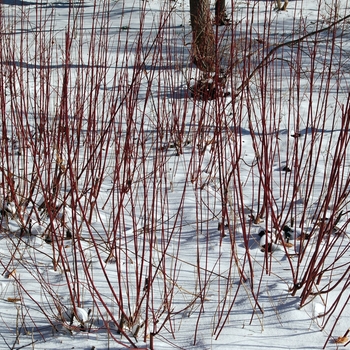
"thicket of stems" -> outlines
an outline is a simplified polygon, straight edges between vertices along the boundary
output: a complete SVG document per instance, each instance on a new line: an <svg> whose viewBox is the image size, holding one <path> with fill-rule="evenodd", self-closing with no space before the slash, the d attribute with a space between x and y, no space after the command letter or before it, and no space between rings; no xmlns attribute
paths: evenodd
<svg viewBox="0 0 350 350"><path fill-rule="evenodd" d="M165 342L164 334L170 335L175 345L180 315L195 315L194 342L202 325L208 300L216 303L212 323L213 337L219 337L228 321L237 300L243 296L251 301L252 321L264 312L259 296L265 276L279 273L273 255L267 249L258 256L251 251L258 246L257 234L260 229L278 232L276 241L285 242L283 227L290 226L296 233L292 247L280 244L290 270L290 295L299 296L301 309L317 296L326 300L329 293L336 289L339 297L325 305L320 324L329 331L328 342L348 302L342 296L349 287L349 239L346 231L349 220L349 143L350 103L348 91L348 48L343 35L347 30L346 12L319 5L316 23L304 22L299 2L289 3L288 10L299 14L283 22L272 4L249 1L244 7L229 2L226 9L232 20L223 27L216 27L217 56L226 71L230 96L207 100L191 95L187 87L201 76L191 63L187 43L190 27L180 3L164 2L160 11L150 16L148 1L137 3L96 1L92 3L67 2L61 9L53 3L33 6L0 5L0 54L1 168L2 230L10 247L7 259L1 259L3 275L17 269L25 269L41 287L45 303L38 302L20 278L16 278L22 302L34 302L52 326L57 327L67 306L56 291L66 288L69 295L68 305L76 315L78 308L90 308L116 343L134 347L139 339L153 345L154 338ZM55 286L52 275L40 273L38 258L63 276L59 286ZM57 13L62 10L67 14L65 24L57 30ZM34 236L43 240L50 250L38 248ZM139 27L135 29L133 16L139 16ZM183 250L190 239L192 252ZM265 18L257 16L266 7Z"/></svg>

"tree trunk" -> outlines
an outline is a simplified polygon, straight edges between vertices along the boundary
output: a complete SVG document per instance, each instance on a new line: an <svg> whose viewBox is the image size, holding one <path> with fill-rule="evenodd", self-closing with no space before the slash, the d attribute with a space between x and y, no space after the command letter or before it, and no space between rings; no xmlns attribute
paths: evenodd
<svg viewBox="0 0 350 350"><path fill-rule="evenodd" d="M206 73L215 71L215 60L216 62L215 53L215 41L214 32L211 20L210 9L210 0L190 0L190 14L192 30L192 53L193 61L200 70Z"/></svg>
<svg viewBox="0 0 350 350"><path fill-rule="evenodd" d="M225 25L229 23L226 12L225 0L216 0L215 5L215 21L217 25Z"/></svg>

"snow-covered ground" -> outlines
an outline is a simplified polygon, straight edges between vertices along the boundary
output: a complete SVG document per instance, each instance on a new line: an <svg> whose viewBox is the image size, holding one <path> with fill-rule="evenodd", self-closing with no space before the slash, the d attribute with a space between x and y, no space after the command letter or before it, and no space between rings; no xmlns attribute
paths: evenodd
<svg viewBox="0 0 350 350"><path fill-rule="evenodd" d="M349 236L347 232L350 188L348 143L350 139L349 59L350 15L347 1L289 1L287 11L276 11L274 1L234 1L226 7L232 23L225 27L215 27L222 67L226 71L228 95L207 102L191 97L188 89L201 75L190 62L191 32L188 0L62 1L2 1L1 6L1 76L0 80L1 128L0 196L2 201L0 247L0 349L121 349L132 348L169 349L302 349L341 348L348 343L347 332L350 326L349 291Z"/></svg>

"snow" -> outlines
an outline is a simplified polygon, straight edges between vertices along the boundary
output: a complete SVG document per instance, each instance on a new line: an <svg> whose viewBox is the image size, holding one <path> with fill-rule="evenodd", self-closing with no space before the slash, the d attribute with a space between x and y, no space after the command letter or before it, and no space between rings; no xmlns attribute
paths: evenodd
<svg viewBox="0 0 350 350"><path fill-rule="evenodd" d="M190 62L189 0L167 1L53 1L41 2L2 1L1 48L2 73L0 97L2 102L1 157L0 336L0 349L120 349L133 348L166 349L333 349L347 345L335 343L349 328L349 237L347 230L349 215L348 93L349 21L333 22L349 15L348 1L290 1L286 11L277 12L273 1L238 1L226 6L233 19L232 26L217 29L225 64L232 64L227 87L232 95L209 101L197 101L189 96L188 87L201 75ZM264 199L267 205L262 220L256 220ZM287 241L282 229L286 225L293 227ZM271 242L272 253L265 246ZM263 229L268 235L258 236Z"/></svg>

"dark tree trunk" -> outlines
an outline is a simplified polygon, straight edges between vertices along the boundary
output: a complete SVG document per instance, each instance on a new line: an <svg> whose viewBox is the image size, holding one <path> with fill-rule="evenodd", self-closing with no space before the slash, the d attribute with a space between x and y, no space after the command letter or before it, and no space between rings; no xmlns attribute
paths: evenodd
<svg viewBox="0 0 350 350"><path fill-rule="evenodd" d="M215 5L215 20L217 25L225 25L229 23L226 12L225 0L216 0Z"/></svg>
<svg viewBox="0 0 350 350"><path fill-rule="evenodd" d="M192 53L193 61L200 70L207 73L215 71L215 64L216 60L215 56L215 41L214 32L211 19L210 10L210 0L190 0L190 11L192 31Z"/></svg>

